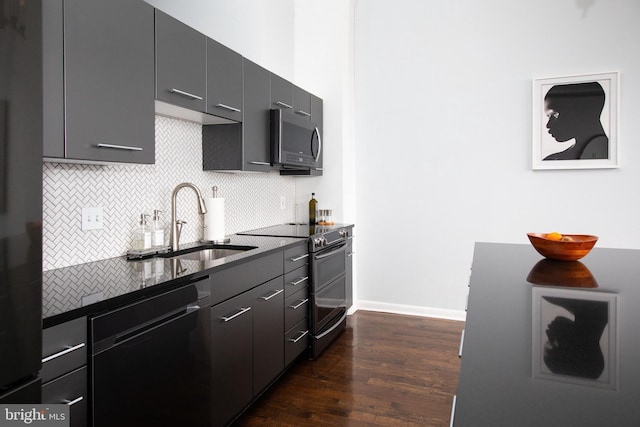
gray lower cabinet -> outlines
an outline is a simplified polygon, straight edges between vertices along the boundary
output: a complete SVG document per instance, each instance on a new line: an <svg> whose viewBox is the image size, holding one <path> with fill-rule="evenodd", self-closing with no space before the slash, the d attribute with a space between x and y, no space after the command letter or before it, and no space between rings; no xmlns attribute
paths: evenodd
<svg viewBox="0 0 640 427"><path fill-rule="evenodd" d="M243 120L242 106L243 100L243 57L229 48L207 37L206 42L206 56L207 62L206 66L207 78L207 97L206 112L218 116L239 122Z"/></svg>
<svg viewBox="0 0 640 427"><path fill-rule="evenodd" d="M253 371L254 375L253 384L253 393L255 397L270 384L284 369L284 349L281 343L281 339L284 329L284 313L283 309L284 295L283 277L281 276L253 289Z"/></svg>
<svg viewBox="0 0 640 427"><path fill-rule="evenodd" d="M284 278L285 300L284 308L285 314L284 343L285 366L289 366L294 361L309 347L309 298L308 289L309 279L308 262L309 258L307 244L305 242L284 251Z"/></svg>
<svg viewBox="0 0 640 427"><path fill-rule="evenodd" d="M282 344L282 338L284 330L284 313L283 252L276 252L237 266L212 274L212 306L211 310L212 338L212 382L213 392L212 411L213 425L224 425L232 421L257 396L281 374L284 368L284 348Z"/></svg>
<svg viewBox="0 0 640 427"><path fill-rule="evenodd" d="M88 425L87 410L89 406L87 366L87 319L83 317L43 330L43 363L41 372L42 378L42 403L49 404L67 404L70 408L70 427L83 427Z"/></svg>
<svg viewBox="0 0 640 427"><path fill-rule="evenodd" d="M201 33L172 17L156 9L155 14L155 65L156 87L155 98L160 101L195 111L206 112L206 37Z"/></svg>
<svg viewBox="0 0 640 427"><path fill-rule="evenodd" d="M226 424L230 421L253 399L253 338L252 334L253 322L252 314L253 293L249 291L232 298L227 301L212 307L211 311L212 333L212 383L213 388L212 411L213 426L221 426Z"/></svg>
<svg viewBox="0 0 640 427"><path fill-rule="evenodd" d="M213 425L217 426L226 424L232 420L284 370L284 350L281 339L284 325L282 275L255 288L216 306L212 307L212 380L213 390L212 413Z"/></svg>
<svg viewBox="0 0 640 427"><path fill-rule="evenodd" d="M154 55L154 8L140 0L48 0L44 10L43 26L45 43L44 59L45 79L45 126L44 158L100 162L155 163L153 85Z"/></svg>

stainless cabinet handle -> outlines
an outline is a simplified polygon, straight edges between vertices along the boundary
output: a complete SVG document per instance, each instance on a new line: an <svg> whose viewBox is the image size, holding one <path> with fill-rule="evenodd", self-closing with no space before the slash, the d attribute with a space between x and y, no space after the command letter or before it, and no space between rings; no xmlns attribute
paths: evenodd
<svg viewBox="0 0 640 427"><path fill-rule="evenodd" d="M265 297L266 296L260 297L265 301L267 301L271 299L284 291L284 289L280 289L278 290L277 290L270 295Z"/></svg>
<svg viewBox="0 0 640 427"><path fill-rule="evenodd" d="M131 151L143 151L143 148L139 147L109 144L98 143L100 144L95 145L99 148L103 148L116 149Z"/></svg>
<svg viewBox="0 0 640 427"><path fill-rule="evenodd" d="M65 350L63 350L59 352L52 355L46 357L42 359L42 363L45 363L56 358L63 356L81 348L85 347L85 343L80 343L80 344L73 346L65 346Z"/></svg>
<svg viewBox="0 0 640 427"><path fill-rule="evenodd" d="M297 309L308 302L308 298L301 301L301 302L295 305L290 306L290 308L295 309L293 310Z"/></svg>
<svg viewBox="0 0 640 427"><path fill-rule="evenodd" d="M84 398L85 397L81 396L77 398L72 400L64 399L61 401L64 403L68 405L68 406L72 406L77 403L83 400Z"/></svg>
<svg viewBox="0 0 640 427"><path fill-rule="evenodd" d="M305 258L309 257L309 255L308 253L301 256L293 258L290 258L291 263L292 262L296 262Z"/></svg>
<svg viewBox="0 0 640 427"><path fill-rule="evenodd" d="M291 286L296 286L301 283L307 280L308 280L308 276L304 276L306 277L301 277L296 281L289 282Z"/></svg>
<svg viewBox="0 0 640 427"><path fill-rule="evenodd" d="M460 344L459 349L459 354L458 354L461 359L463 350L464 337L465 331L464 328L461 334Z"/></svg>
<svg viewBox="0 0 640 427"><path fill-rule="evenodd" d="M220 103L216 104L216 108L217 107L229 110L235 112L241 112L241 110L237 108L230 106L229 106L225 104Z"/></svg>
<svg viewBox="0 0 640 427"><path fill-rule="evenodd" d="M290 338L289 341L293 343L296 343L307 335L310 332L307 330L305 331L300 331L301 333L301 335L295 338Z"/></svg>
<svg viewBox="0 0 640 427"><path fill-rule="evenodd" d="M302 110L298 110L297 112L296 110L296 114L301 115L307 117L311 117L311 114Z"/></svg>
<svg viewBox="0 0 640 427"><path fill-rule="evenodd" d="M170 92L185 96L195 100L203 100L203 97L183 91L178 89L172 88L170 91Z"/></svg>
<svg viewBox="0 0 640 427"><path fill-rule="evenodd" d="M230 321L247 312L252 309L250 308L252 307L242 308L241 306L240 311L229 317L226 317L224 316L220 318L225 322L226 322Z"/></svg>
<svg viewBox="0 0 640 427"><path fill-rule="evenodd" d="M347 257L351 257L356 253L354 252L349 252L347 255Z"/></svg>
<svg viewBox="0 0 640 427"><path fill-rule="evenodd" d="M259 165L263 165L268 166L272 165L268 162L256 161L251 161L250 164Z"/></svg>
<svg viewBox="0 0 640 427"><path fill-rule="evenodd" d="M283 107L287 109L291 109L294 108L290 105L280 101L277 101L275 104L279 106Z"/></svg>

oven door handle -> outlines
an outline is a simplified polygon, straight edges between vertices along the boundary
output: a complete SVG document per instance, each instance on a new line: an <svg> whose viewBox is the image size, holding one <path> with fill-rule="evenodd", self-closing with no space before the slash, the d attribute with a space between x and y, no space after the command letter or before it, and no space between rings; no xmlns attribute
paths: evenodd
<svg viewBox="0 0 640 427"><path fill-rule="evenodd" d="M346 319L347 315L346 309L345 312L338 322L336 322L331 328L319 335L315 336L314 335L314 339L319 340L323 338L327 335L334 331L335 329L339 327L342 322Z"/></svg>
<svg viewBox="0 0 640 427"><path fill-rule="evenodd" d="M317 260L323 259L331 256L335 254L334 253L345 249L346 243L346 242L343 243L331 249L329 252L319 254L314 256L314 259Z"/></svg>

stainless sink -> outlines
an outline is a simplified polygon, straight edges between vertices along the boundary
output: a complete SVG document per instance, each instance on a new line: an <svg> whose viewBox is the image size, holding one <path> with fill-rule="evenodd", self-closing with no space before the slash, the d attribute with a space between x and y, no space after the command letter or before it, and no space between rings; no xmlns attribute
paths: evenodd
<svg viewBox="0 0 640 427"><path fill-rule="evenodd" d="M215 260L245 252L257 248L253 246L242 246L220 245L215 246L202 246L180 251L176 253L172 252L160 255L160 257L166 258L190 260L205 261Z"/></svg>

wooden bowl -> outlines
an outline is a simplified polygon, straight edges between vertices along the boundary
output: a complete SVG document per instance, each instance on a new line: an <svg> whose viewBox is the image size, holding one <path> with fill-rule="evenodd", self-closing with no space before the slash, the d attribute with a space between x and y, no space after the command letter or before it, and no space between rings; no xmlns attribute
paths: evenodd
<svg viewBox="0 0 640 427"><path fill-rule="evenodd" d="M546 238L547 233L527 233L529 240L537 251L546 258L562 261L575 261L582 258L589 253L597 241L599 237L591 235L569 234L565 234L562 236L571 240L553 240Z"/></svg>

